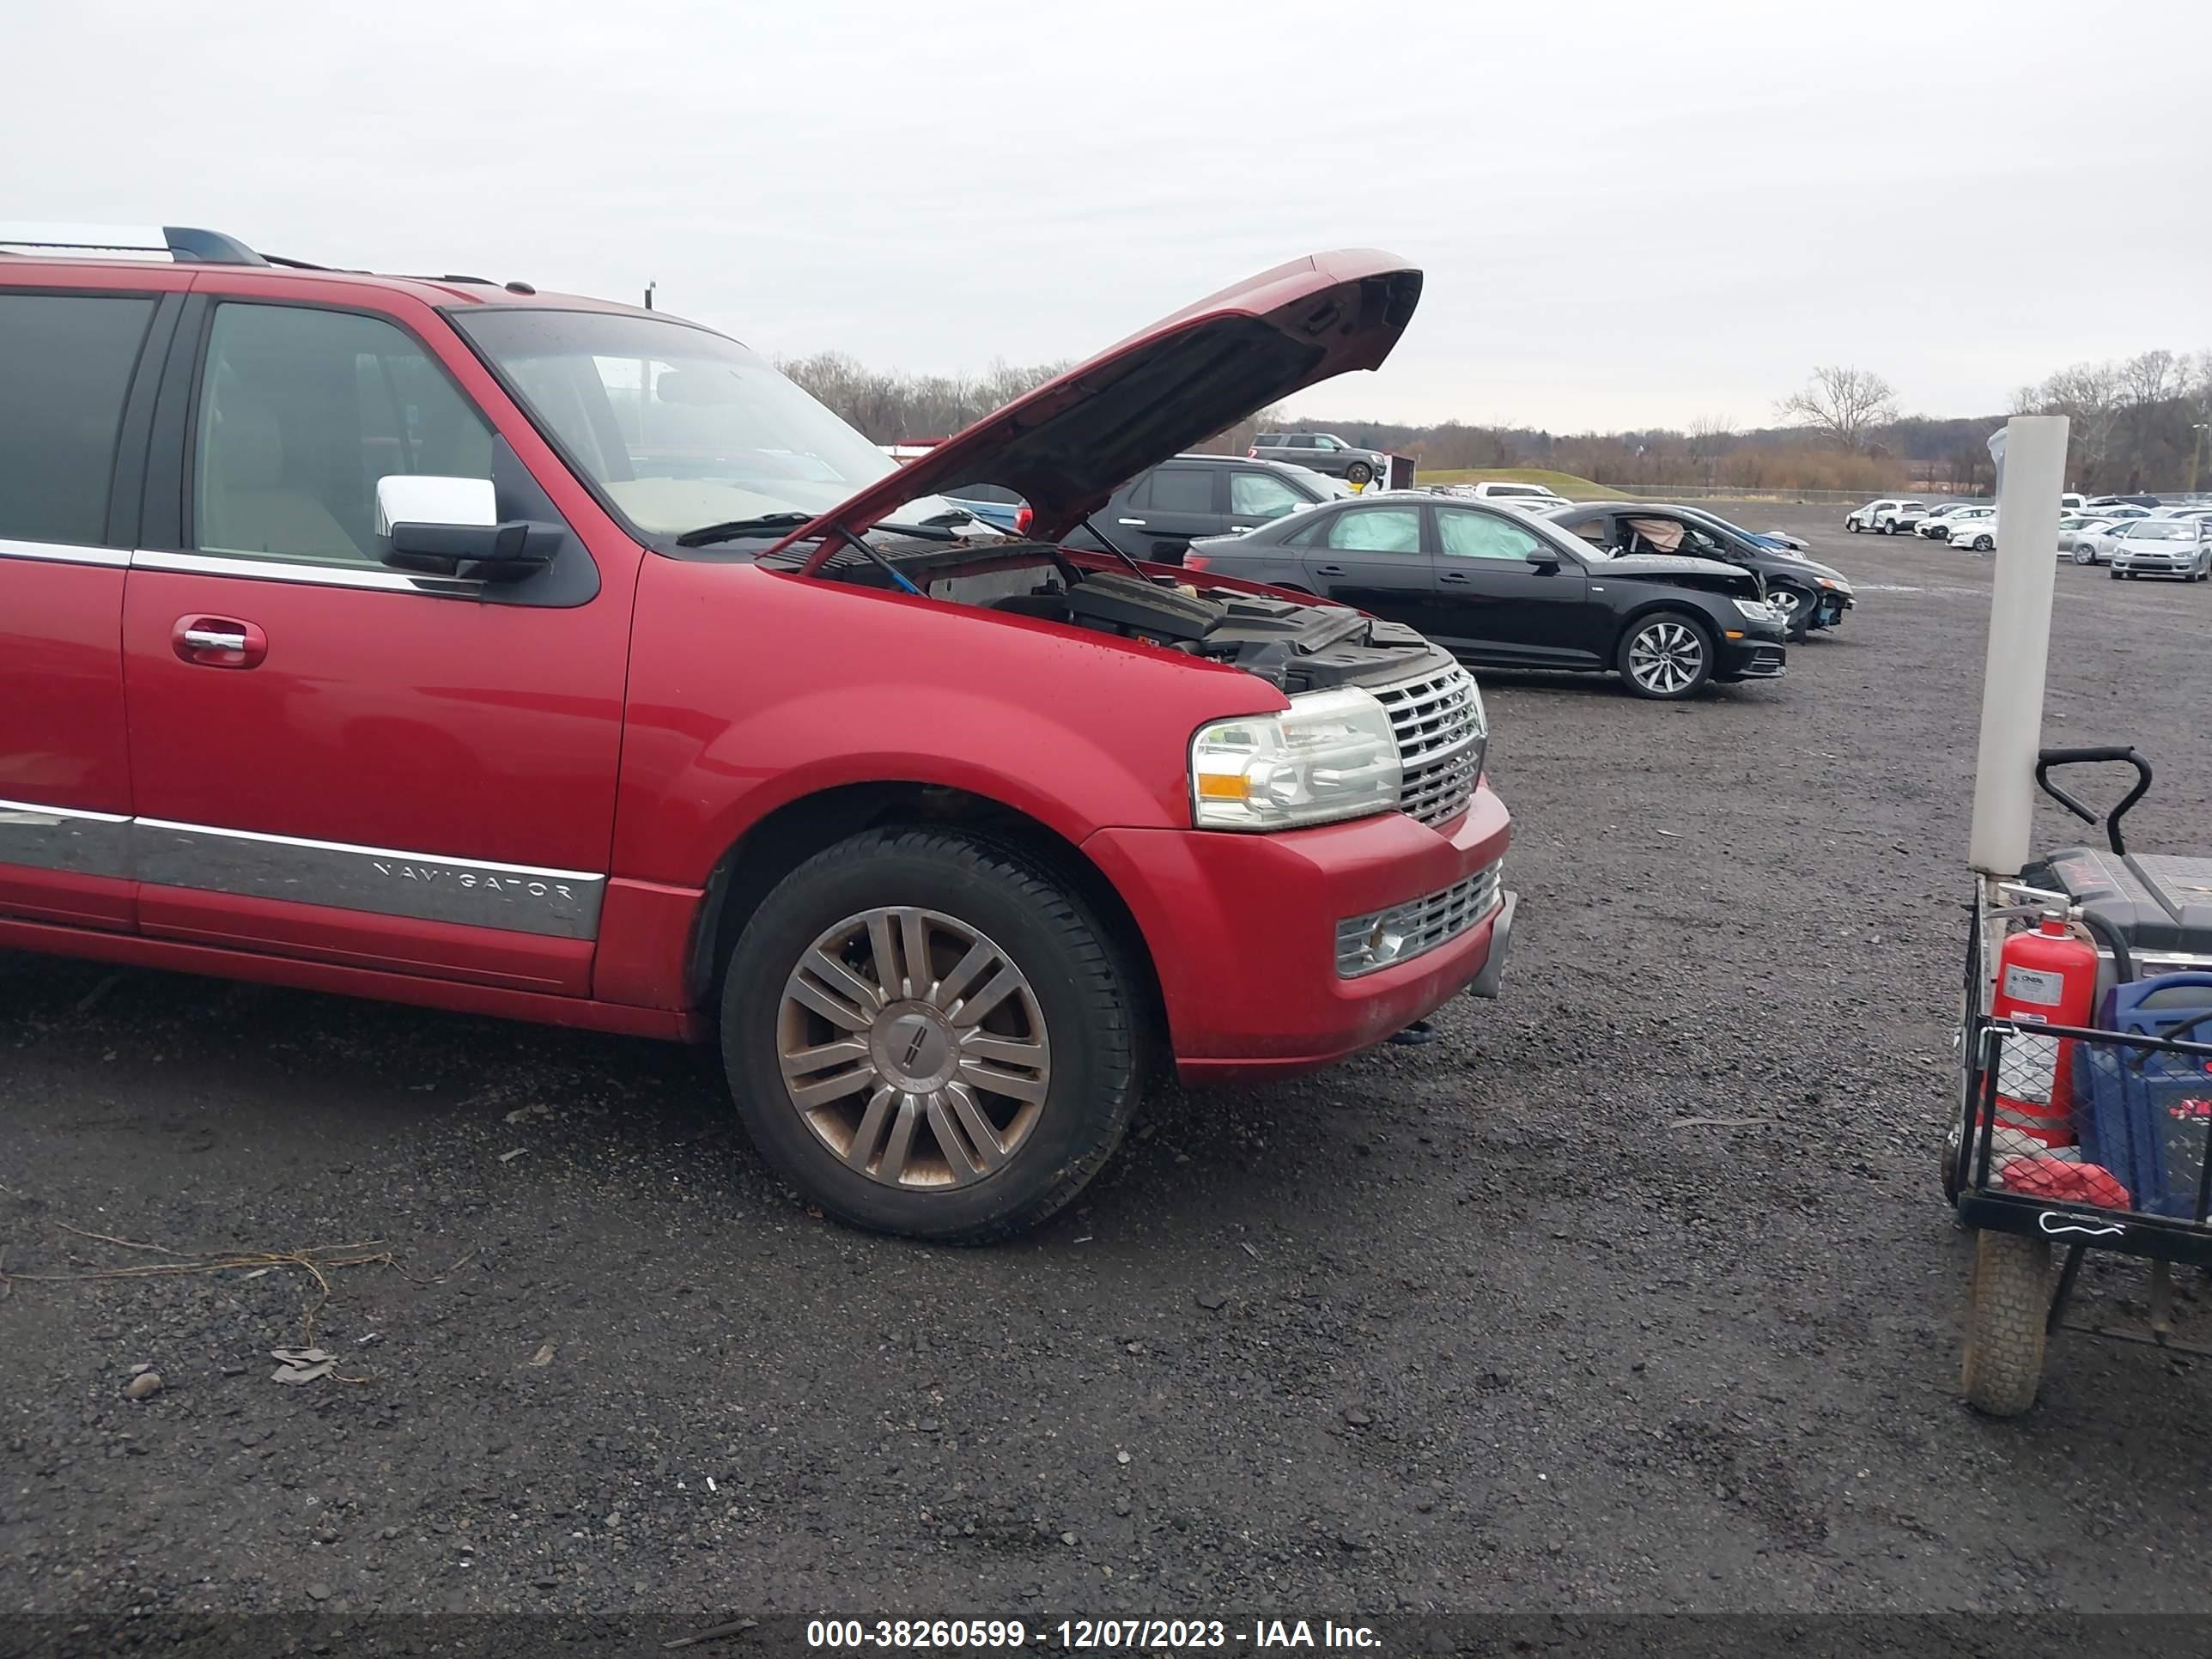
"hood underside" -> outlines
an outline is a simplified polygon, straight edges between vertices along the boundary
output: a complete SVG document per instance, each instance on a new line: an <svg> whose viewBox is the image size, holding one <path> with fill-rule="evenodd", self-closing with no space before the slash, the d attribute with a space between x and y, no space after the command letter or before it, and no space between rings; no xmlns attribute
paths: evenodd
<svg viewBox="0 0 2212 1659"><path fill-rule="evenodd" d="M1382 362L1409 323L1421 293L1422 274L1395 256L1371 249L1316 254L1273 268L1186 307L1001 408L795 532L782 546L822 535L832 527L859 534L907 501L956 485L988 482L1018 492L1032 507L1034 534L1056 540L1103 504L1119 484L1262 408L1326 378ZM815 568L827 556L827 540L807 566Z"/></svg>

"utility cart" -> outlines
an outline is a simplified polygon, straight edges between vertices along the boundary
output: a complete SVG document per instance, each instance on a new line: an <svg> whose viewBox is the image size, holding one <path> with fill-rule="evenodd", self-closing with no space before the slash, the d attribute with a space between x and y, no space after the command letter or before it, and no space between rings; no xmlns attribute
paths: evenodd
<svg viewBox="0 0 2212 1659"><path fill-rule="evenodd" d="M1973 1239L1962 1379L1968 1401L1993 1415L2025 1412L2039 1390L2048 1334L2063 1327L2087 1251L2137 1257L2149 1263L2147 1329L2095 1333L2179 1348L2171 1275L2174 1263L2212 1267L2212 859L2135 854L2127 851L2121 820L2151 786L2151 766L2131 749L2045 749L2040 739L2056 567L2051 556L2067 452L2069 422L2062 416L2014 416L1993 441L2002 533L1996 553L1968 860L1977 877L1959 1025L1960 1065L1945 1144L1943 1188ZM2103 827L2105 844L2032 854L2032 821L2038 787L2075 817ZM2136 777L2112 810L2100 817L2054 775L2087 764L2129 765Z"/></svg>
<svg viewBox="0 0 2212 1659"><path fill-rule="evenodd" d="M2129 854L2121 820L2151 786L2149 763L2130 749L2043 750L2035 780L2053 799L2092 824L2099 817L2051 778L2053 769L2092 763L2126 763L2137 773L2132 788L2102 822L2108 848L2064 848L2027 866L2020 880L1996 882L1997 905L1978 888L1968 945L1959 1112L1945 1140L1944 1189L1975 1237L1961 1377L1967 1399L1984 1412L2009 1417L2028 1409L2039 1387L2048 1335L2069 1326L2064 1321L2086 1252L2097 1249L2150 1262L2147 1329L2092 1333L2212 1357L2175 1336L2170 1274L2173 1265L2212 1266L2212 860Z"/></svg>

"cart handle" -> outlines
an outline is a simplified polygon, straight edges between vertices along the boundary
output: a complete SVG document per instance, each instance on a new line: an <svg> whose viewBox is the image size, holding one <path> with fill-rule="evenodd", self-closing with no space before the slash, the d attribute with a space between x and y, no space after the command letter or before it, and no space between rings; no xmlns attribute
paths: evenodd
<svg viewBox="0 0 2212 1659"><path fill-rule="evenodd" d="M2149 763L2131 746L2111 747L2045 748L2039 751L2034 774L2038 787L2075 816L2093 825L2100 822L2098 815L2049 779L2052 768L2088 763L2118 763L2132 765L2137 775L2136 784L2102 821L2112 851L2119 856L2126 854L2120 826L2124 815L2146 794L2154 778Z"/></svg>

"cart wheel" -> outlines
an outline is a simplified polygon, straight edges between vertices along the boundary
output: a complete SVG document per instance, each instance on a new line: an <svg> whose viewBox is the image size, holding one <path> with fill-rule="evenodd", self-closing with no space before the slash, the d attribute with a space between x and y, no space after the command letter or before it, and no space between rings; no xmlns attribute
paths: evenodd
<svg viewBox="0 0 2212 1659"><path fill-rule="evenodd" d="M2046 1322L2050 1307L2050 1248L2047 1243L2013 1234L1983 1231L1976 1237L1961 1382L1968 1403L1990 1416L2014 1417L2028 1410L2036 1397L2043 1369Z"/></svg>

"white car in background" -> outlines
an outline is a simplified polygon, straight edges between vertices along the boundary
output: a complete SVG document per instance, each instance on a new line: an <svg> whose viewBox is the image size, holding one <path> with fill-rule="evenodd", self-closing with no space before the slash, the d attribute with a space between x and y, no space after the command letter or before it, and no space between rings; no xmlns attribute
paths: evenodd
<svg viewBox="0 0 2212 1659"><path fill-rule="evenodd" d="M1541 511L1553 506L1565 504L1565 499L1541 484L1509 481L1486 481L1459 487L1455 493L1462 493L1469 498L1523 503L1532 510Z"/></svg>
<svg viewBox="0 0 2212 1659"><path fill-rule="evenodd" d="M2151 517L2115 527L2118 532L2109 538L2112 579L2148 575L2176 576L2191 583L2212 577L2212 523L2200 519Z"/></svg>
<svg viewBox="0 0 2212 1659"><path fill-rule="evenodd" d="M2094 514L2069 514L2061 517L2057 541L2057 552L2059 558L2069 558L2077 564L2090 565L2098 562L2095 537L2120 521Z"/></svg>
<svg viewBox="0 0 2212 1659"><path fill-rule="evenodd" d="M1955 547L1984 551L1993 545L1997 520L1997 509L1993 504L1962 505L1935 522L1935 527L1929 532L1934 539L1948 541Z"/></svg>
<svg viewBox="0 0 2212 1659"><path fill-rule="evenodd" d="M1846 515L1844 526L1854 534L1867 530L1881 534L1899 534L1901 518L1908 524L1923 516L1928 511L1927 503L1916 498L1883 498L1869 502Z"/></svg>
<svg viewBox="0 0 2212 1659"><path fill-rule="evenodd" d="M1926 538L1941 540L1948 537L1949 522L1954 517L1976 504L1968 502L1951 502L1935 509L1920 520L1915 526L1916 534Z"/></svg>

